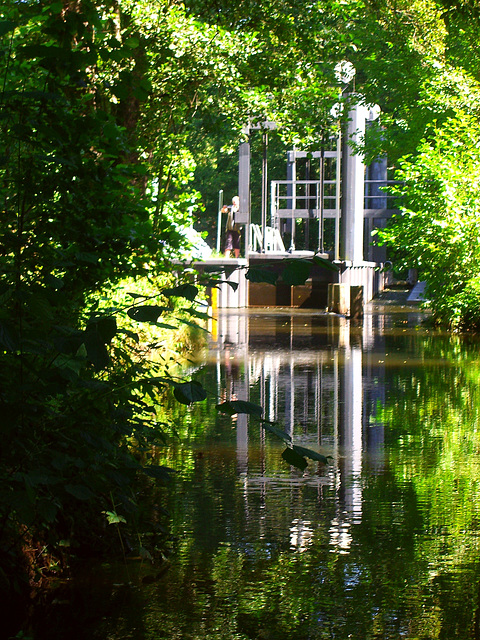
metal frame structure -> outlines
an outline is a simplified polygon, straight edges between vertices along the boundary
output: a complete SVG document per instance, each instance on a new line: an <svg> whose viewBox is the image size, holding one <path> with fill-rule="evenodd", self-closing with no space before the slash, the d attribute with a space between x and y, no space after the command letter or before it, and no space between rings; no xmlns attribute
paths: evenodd
<svg viewBox="0 0 480 640"><path fill-rule="evenodd" d="M381 160L366 168L362 157L350 150L349 142L359 144L365 134L366 122L378 116L377 110L358 104L349 113L347 130L332 141L334 148L325 149L325 139L320 151L309 153L295 149L287 153L287 179L270 181L270 215L268 216L268 189L267 156L268 132L277 127L271 122L263 122L245 127L246 139L239 146L239 178L238 189L240 207L235 220L246 227L245 259L249 257L249 253L278 253L283 243L271 241L274 235L289 233L290 241L287 251L291 253L296 251L296 220L303 220L305 224L305 237L310 240L310 221L318 221L318 236L315 240L312 253L324 254L324 234L325 220L334 220L334 241L328 255L335 260L359 264L366 260L378 261L370 247L371 230L378 224L382 225L397 210L387 207L392 197L382 191L381 187L390 183L386 178L386 160ZM250 204L250 135L255 130L261 130L263 137L262 180L262 208L259 229L252 230ZM297 163L300 159L306 161L306 179L297 180ZM318 161L315 181L309 178L311 161Z"/></svg>

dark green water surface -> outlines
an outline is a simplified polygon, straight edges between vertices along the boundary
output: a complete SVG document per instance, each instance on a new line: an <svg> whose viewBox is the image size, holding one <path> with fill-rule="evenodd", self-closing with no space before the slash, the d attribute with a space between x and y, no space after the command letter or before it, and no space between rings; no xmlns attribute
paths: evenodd
<svg viewBox="0 0 480 640"><path fill-rule="evenodd" d="M421 313L394 307L370 307L361 325L347 320L303 311L229 311L220 316L213 330L212 346L205 360L189 372L210 391L206 403L180 409L176 422L181 438L166 449L161 461L177 470L166 505L170 512L175 552L169 558L167 570L152 577L148 563L103 567L79 580L74 608L80 624L64 629L66 638L205 640L348 640L446 640L480 638L480 359L478 342L420 327ZM328 468L311 461L304 472L289 467L281 457L282 444L244 416L230 418L214 411L218 400L245 399L263 405L266 416L292 435L294 442L333 457ZM56 620L61 620L71 601L57 603ZM57 638L51 626L49 638Z"/></svg>

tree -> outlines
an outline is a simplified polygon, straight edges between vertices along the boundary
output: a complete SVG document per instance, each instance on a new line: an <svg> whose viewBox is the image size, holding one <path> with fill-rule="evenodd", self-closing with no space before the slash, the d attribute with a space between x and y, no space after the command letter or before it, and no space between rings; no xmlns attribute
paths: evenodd
<svg viewBox="0 0 480 640"><path fill-rule="evenodd" d="M457 327L480 327L480 279L478 266L480 255L478 238L480 234L480 134L478 119L462 112L439 127L432 126L430 137L422 141L416 155L403 158L397 176L403 183L394 190L402 197L402 213L394 218L386 231L379 235L392 246L401 247L406 253L403 266L413 266L419 269L420 278L427 280L427 292L436 319Z"/></svg>
<svg viewBox="0 0 480 640"><path fill-rule="evenodd" d="M29 580L42 582L42 574L33 571L31 549L39 544L46 552L37 556L36 565L45 564L46 573L62 539L85 543L93 534L102 539L103 511L113 513L118 507L133 515L136 501L130 485L143 465L127 446L127 437L139 443L162 435L147 429L153 419L149 406L139 396L138 387L147 365L136 357L138 335L117 323L118 309L101 309L97 296L126 276L137 277L161 271L162 265L182 239L170 223L161 225L161 233L154 237L150 213L141 195L143 165L132 161L132 140L110 103L111 93L97 73L101 60L124 62L115 79L127 81L130 47L113 40L107 24L93 4L84 1L74 5L14 3L5 8L0 27L2 37L0 118L2 123L0 265L2 273L0 323L2 450L0 457L0 554L4 587L17 585L20 592ZM139 306L134 298L124 307Z"/></svg>

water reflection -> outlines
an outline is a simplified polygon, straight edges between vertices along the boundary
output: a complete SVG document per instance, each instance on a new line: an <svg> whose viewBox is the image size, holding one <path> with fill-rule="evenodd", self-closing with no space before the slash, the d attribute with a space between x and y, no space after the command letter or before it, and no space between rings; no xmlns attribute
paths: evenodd
<svg viewBox="0 0 480 640"><path fill-rule="evenodd" d="M477 496L478 460L478 391L466 383L462 357L476 358L476 345L462 345L450 336L435 335L418 328L418 314L389 310L389 314L371 313L357 326L342 318L302 313L231 313L220 316L210 361L200 372L206 385L213 374L221 399L247 399L263 405L267 419L276 422L298 443L333 456L328 469L311 464L304 473L284 467L279 447L244 416L238 416L234 427L235 441L229 439L227 422L220 416L211 417L216 427L207 439L192 437L190 447L202 449L201 463L195 466L203 481L197 485L185 474L179 486L183 508L178 520L181 562L209 573L198 557L208 548L214 568L225 543L229 545L230 562L239 570L235 584L217 574L210 595L221 609L216 590L224 580L235 603L230 613L231 632L201 631L195 624L188 637L197 638L323 638L478 638L478 507L470 502ZM450 448L448 428L460 423L464 446L475 454L469 459L472 475L458 473L459 451ZM463 504L447 507L458 490L473 512L466 517ZM468 590L468 605L462 600Z"/></svg>
<svg viewBox="0 0 480 640"><path fill-rule="evenodd" d="M225 311L212 328L212 347L207 360L190 371L210 391L207 401L189 408L177 407L176 423L182 438L165 449L164 461L178 471L165 503L171 514L176 547L169 571L157 578L156 570L144 564L115 582L124 586L111 588L108 610L79 637L110 639L255 640L347 640L464 640L480 637L480 390L480 361L477 343L419 328L419 314L402 308L371 309L359 325L342 318L307 312ZM304 472L289 467L281 457L282 444L243 414L233 418L215 412L217 400L242 399L262 404L267 418L292 435L294 442L333 456L328 468L311 462Z"/></svg>
<svg viewBox="0 0 480 640"><path fill-rule="evenodd" d="M328 469L304 474L300 481L302 485L328 486L334 490L341 503L329 529L331 546L342 554L347 551L352 540L349 530L350 525L362 522L362 460L367 454L372 462L370 473L383 473L384 425L377 420L376 408L385 402L386 329L395 325L395 314L368 313L364 322L355 324L343 317L297 312L224 312L214 321L212 358L215 362L216 381L222 400L252 400L264 407L266 419L279 424L293 439L295 443L314 448L332 457L332 465ZM285 478L282 470L277 470L277 475L265 474L262 466L259 474L249 467L249 430L247 417L239 414L236 425L236 443L237 471L246 491L251 487L261 487L262 491ZM290 529L291 537L303 550L311 532L304 535L298 525L303 520L293 519ZM407 314L403 311L401 318L402 334L409 327L418 327L421 318L414 312ZM289 485L298 484L299 478L287 477Z"/></svg>

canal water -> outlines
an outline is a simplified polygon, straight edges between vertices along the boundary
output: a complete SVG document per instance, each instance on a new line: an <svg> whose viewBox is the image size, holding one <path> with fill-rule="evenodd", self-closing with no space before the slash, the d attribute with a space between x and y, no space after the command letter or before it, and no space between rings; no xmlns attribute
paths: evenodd
<svg viewBox="0 0 480 640"><path fill-rule="evenodd" d="M362 322L304 310L232 310L223 312L213 324L209 352L187 372L208 390L207 401L180 409L175 423L179 435L162 453L161 461L176 470L165 504L171 516L173 553L159 572L140 562L121 568L109 565L98 570L76 606L82 624L66 631L69 638L203 640L398 640L464 640L480 637L480 359L477 341L427 328L418 308L370 305ZM328 466L310 460L304 471L291 467L282 458L283 444L252 418L219 414L216 403L237 398L264 406L265 418L292 436L293 442L331 457Z"/></svg>

